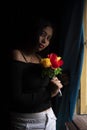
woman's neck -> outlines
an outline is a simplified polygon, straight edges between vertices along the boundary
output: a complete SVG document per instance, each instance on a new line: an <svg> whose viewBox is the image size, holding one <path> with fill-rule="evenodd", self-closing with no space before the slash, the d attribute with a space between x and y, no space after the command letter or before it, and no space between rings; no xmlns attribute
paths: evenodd
<svg viewBox="0 0 87 130"><path fill-rule="evenodd" d="M41 59L40 58L38 55L38 53L37 55L35 51L33 51L29 52L24 50L25 51L21 50L20 51L21 53L26 62L39 63Z"/></svg>

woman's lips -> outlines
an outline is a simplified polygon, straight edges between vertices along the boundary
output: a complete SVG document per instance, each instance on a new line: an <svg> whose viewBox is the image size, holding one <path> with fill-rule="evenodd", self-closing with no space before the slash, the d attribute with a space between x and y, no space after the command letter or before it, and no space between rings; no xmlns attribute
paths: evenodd
<svg viewBox="0 0 87 130"><path fill-rule="evenodd" d="M39 45L40 48L44 48L44 45L42 44Z"/></svg>

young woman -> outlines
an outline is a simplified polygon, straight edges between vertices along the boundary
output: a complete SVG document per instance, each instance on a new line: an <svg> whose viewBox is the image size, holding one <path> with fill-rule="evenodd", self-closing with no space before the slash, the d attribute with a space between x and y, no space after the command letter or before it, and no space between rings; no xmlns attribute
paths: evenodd
<svg viewBox="0 0 87 130"><path fill-rule="evenodd" d="M10 75L9 92L8 99L9 105L8 110L9 108L9 124L10 130L56 130L56 117L52 109L51 99L58 94L60 88L61 89L63 86L60 80L56 77L52 78L54 79L49 79L51 78L45 76L43 79L41 75L42 69L42 67L40 63L41 59L41 57L38 52L40 52L46 49L50 44L54 31L52 26L49 22L45 21L41 21L37 26L33 27L32 32L31 40L27 40L23 47L23 48L18 49L14 49L12 52L12 58L10 62L10 69L9 73ZM54 90L52 91L51 92L50 83L52 88L53 85L53 87L56 86ZM28 38L29 39L29 35Z"/></svg>

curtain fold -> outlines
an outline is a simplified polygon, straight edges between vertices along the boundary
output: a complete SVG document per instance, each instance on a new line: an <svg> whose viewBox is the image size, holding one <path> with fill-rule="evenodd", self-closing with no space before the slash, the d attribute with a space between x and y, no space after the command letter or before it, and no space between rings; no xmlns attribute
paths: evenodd
<svg viewBox="0 0 87 130"><path fill-rule="evenodd" d="M82 69L83 60L84 52L84 45L83 28L83 16L84 4L84 0L77 0L72 2L74 3L69 6L67 4L67 9L66 13L62 16L62 21L61 36L62 36L59 44L62 50L62 55L64 62L63 70L66 71L68 71L70 75L70 81L69 85L64 88L63 91L63 97L62 95L61 99L56 99L56 100L58 104L58 108L59 106L57 117L58 115L57 124L57 130L65 130L65 122L71 120L72 120L74 112L76 102L80 86L80 80ZM57 96L56 98L58 98Z"/></svg>

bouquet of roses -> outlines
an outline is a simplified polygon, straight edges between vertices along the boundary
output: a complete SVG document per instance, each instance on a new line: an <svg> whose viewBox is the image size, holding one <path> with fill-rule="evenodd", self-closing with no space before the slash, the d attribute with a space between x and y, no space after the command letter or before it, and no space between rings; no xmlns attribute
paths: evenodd
<svg viewBox="0 0 87 130"><path fill-rule="evenodd" d="M49 55L48 53L47 58L42 58L41 60L41 64L42 64L44 68L42 72L42 76L44 77L45 76L49 76L49 78L52 78L57 75L62 73L62 69L61 66L63 65L63 61L61 57L59 56L56 55L58 54L52 53L50 54Z"/></svg>
<svg viewBox="0 0 87 130"><path fill-rule="evenodd" d="M64 63L61 57L59 56L56 55L58 54L52 53L50 54L49 55L48 53L47 58L42 58L41 60L41 64L42 64L44 68L42 72L42 77L47 76L50 78L52 78L56 76L57 75L62 73L62 68L61 67L63 64ZM59 96L62 96L62 93L60 89L59 92Z"/></svg>

